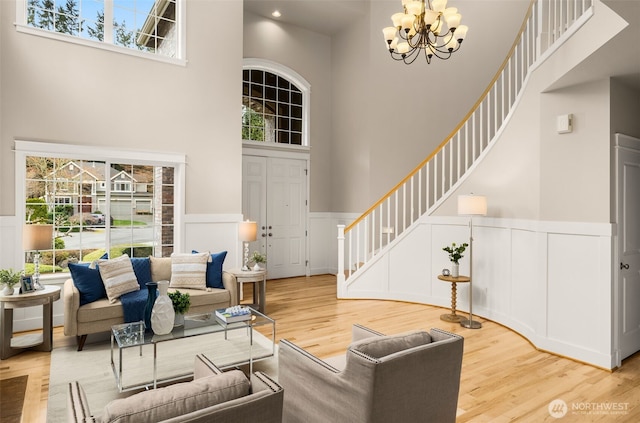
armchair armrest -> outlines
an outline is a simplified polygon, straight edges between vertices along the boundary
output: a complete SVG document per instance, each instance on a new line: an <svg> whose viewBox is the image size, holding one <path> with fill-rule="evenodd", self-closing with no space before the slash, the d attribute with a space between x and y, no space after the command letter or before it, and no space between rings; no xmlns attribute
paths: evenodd
<svg viewBox="0 0 640 423"><path fill-rule="evenodd" d="M68 407L67 405L68 415L68 421L71 422L83 423L88 422L94 422L96 421L91 414L84 390L78 381L69 383Z"/></svg>
<svg viewBox="0 0 640 423"><path fill-rule="evenodd" d="M312 421L322 415L327 421L366 421L367 416L357 416L352 413L358 413L358 408L350 406L355 403L370 402L364 398L372 395L364 387L366 381L354 379L355 374L348 367L342 372L287 340L280 340L279 345L278 383L284 387L284 421L300 423Z"/></svg>
<svg viewBox="0 0 640 423"><path fill-rule="evenodd" d="M214 375L221 374L222 372L210 359L202 354L196 354L194 361L194 379L198 379L204 377Z"/></svg>
<svg viewBox="0 0 640 423"><path fill-rule="evenodd" d="M352 342L360 341L360 340L377 336L384 336L384 334L363 326L359 324L354 324L352 327Z"/></svg>
<svg viewBox="0 0 640 423"><path fill-rule="evenodd" d="M63 289L64 317L64 335L69 336L78 336L77 320L78 310L80 306L80 293L73 282L74 281L70 278L65 281Z"/></svg>
<svg viewBox="0 0 640 423"><path fill-rule="evenodd" d="M237 305L239 303L239 299L237 285L237 281L235 276L229 272L223 271L222 275L222 279L224 288L230 292L230 298L231 306Z"/></svg>

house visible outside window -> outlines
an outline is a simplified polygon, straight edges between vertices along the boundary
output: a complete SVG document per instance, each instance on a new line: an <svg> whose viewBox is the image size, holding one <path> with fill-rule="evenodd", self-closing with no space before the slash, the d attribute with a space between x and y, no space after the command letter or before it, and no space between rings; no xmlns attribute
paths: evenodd
<svg viewBox="0 0 640 423"><path fill-rule="evenodd" d="M131 257L170 256L174 246L174 185L176 170L171 166L143 165L123 162L111 163L73 158L56 158L41 156L27 155L25 162L26 179L24 186L25 210L24 223L42 223L53 224L54 230L51 249L42 252L40 273L68 272L68 262L91 261L99 258L107 251L111 259L126 253ZM28 274L32 269L31 258L27 251L25 269Z"/></svg>
<svg viewBox="0 0 640 423"><path fill-rule="evenodd" d="M283 75L262 69L244 68L243 73L242 122L242 140L259 141L269 143L296 145L305 145L304 123L305 115L303 90Z"/></svg>
<svg viewBox="0 0 640 423"><path fill-rule="evenodd" d="M32 28L36 29L38 35L50 35L63 34L65 41L80 40L87 40L107 46L120 46L134 51L148 53L169 58L182 59L181 34L183 30L180 8L184 0L17 0L17 16L18 28L22 30Z"/></svg>

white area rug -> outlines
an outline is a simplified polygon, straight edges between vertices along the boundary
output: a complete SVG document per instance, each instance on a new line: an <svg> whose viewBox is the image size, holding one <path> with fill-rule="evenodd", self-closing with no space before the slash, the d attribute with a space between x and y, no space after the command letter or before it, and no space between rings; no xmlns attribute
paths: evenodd
<svg viewBox="0 0 640 423"><path fill-rule="evenodd" d="M78 379L85 391L90 408L94 416L100 416L105 405L115 399L133 395L140 390L118 393L115 377L110 364L111 351L110 340L85 345L83 351L77 351L75 346L56 348L52 350L47 419L47 423L67 422L67 395L68 383ZM220 367L232 366L248 354L247 331L234 331L228 333L228 339L224 340L224 333L210 334L158 343L157 356L158 378L167 378L192 372L195 354L203 353ZM153 370L153 347L147 344L142 351L142 357L138 347L123 349L123 381L125 386L135 385L152 380ZM271 340L253 330L253 357L269 357L272 353ZM277 379L277 346L275 355L258 361L254 361L253 371L261 371ZM118 361L117 346L113 351L117 367ZM249 365L237 366L248 373Z"/></svg>

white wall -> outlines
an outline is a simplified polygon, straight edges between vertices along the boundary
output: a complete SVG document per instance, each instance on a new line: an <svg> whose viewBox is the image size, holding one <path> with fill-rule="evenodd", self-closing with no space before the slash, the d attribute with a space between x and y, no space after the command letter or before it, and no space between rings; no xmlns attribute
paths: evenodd
<svg viewBox="0 0 640 423"><path fill-rule="evenodd" d="M502 324L522 334L538 348L606 368L612 368L616 365L612 342L612 294L609 283L612 272L612 225L605 223L577 224L494 218L474 218L473 271L473 311L479 320L486 318ZM392 244L388 254L380 255L364 268L363 272L339 287L340 298L378 298L432 304L449 308L451 303L451 285L437 279L443 268L451 268L447 254L440 249L452 242L463 242L469 238L468 218L457 217L423 217L417 224L400 236L402 242ZM457 307L461 315L469 312L469 284L458 284ZM468 252L461 261L461 274L469 275Z"/></svg>
<svg viewBox="0 0 640 423"><path fill-rule="evenodd" d="M188 2L186 9L187 17L186 49L188 63L183 67L17 32L13 23L15 19L15 1L2 1L0 65L1 108L0 147L0 184L1 190L0 215L14 215L14 167L12 149L14 139L114 147L129 149L185 153L187 157L186 213L238 213L241 208L241 158L240 123L236 108L228 106L238 104L241 88L242 34L229 39L228 34L235 31L242 20L242 3L228 1ZM211 40L226 39L224 57L213 47ZM204 183L209 191L201 190Z"/></svg>

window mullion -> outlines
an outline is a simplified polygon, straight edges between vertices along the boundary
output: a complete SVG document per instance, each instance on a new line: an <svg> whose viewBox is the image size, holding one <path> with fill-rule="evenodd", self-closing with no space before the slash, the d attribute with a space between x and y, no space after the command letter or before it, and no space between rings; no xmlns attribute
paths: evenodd
<svg viewBox="0 0 640 423"><path fill-rule="evenodd" d="M104 215L105 237L105 250L108 254L111 250L111 207L111 180L110 173L111 163L108 159L105 162L104 180L105 179L105 210L101 210Z"/></svg>
<svg viewBox="0 0 640 423"><path fill-rule="evenodd" d="M113 7L113 0L104 0L104 43L114 44L113 29L113 18L114 14Z"/></svg>

